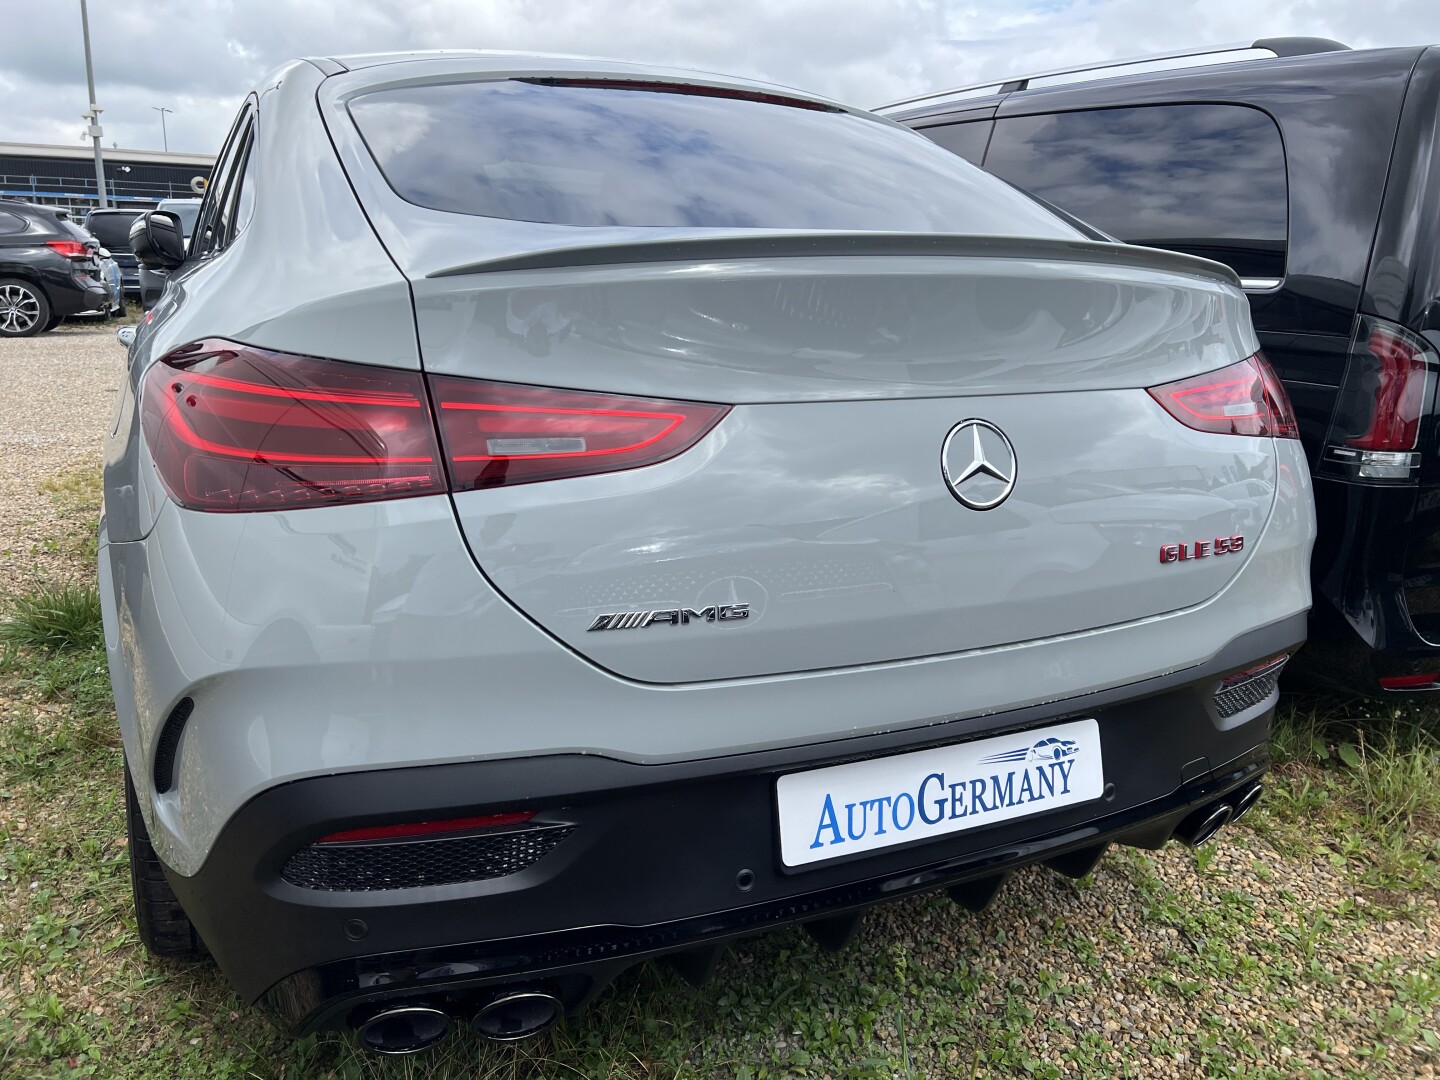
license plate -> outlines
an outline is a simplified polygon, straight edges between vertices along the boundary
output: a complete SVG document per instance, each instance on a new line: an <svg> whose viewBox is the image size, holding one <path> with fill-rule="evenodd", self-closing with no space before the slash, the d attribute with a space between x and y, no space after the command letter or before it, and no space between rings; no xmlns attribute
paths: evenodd
<svg viewBox="0 0 1440 1080"><path fill-rule="evenodd" d="M776 784L782 861L792 867L962 831L1090 801L1101 796L1104 786L1098 723L1088 718L1042 729L782 776Z"/></svg>

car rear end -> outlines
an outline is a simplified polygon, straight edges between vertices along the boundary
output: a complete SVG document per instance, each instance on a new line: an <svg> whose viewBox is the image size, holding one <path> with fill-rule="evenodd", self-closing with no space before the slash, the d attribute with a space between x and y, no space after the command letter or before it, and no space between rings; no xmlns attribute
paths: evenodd
<svg viewBox="0 0 1440 1080"><path fill-rule="evenodd" d="M1395 128L1393 148L1368 271L1329 430L1315 466L1316 482L1326 490L1322 546L1316 551L1317 586L1333 606L1337 625L1317 656L1344 685L1404 693L1440 691L1440 427L1437 423L1436 389L1440 370L1440 236L1434 224L1440 214L1440 152L1436 129L1440 106L1440 48L1432 47L1415 56ZM1373 652L1332 647L1359 640Z"/></svg>
<svg viewBox="0 0 1440 1080"><path fill-rule="evenodd" d="M103 279L97 242L70 218L68 211L61 208L23 204L11 204L28 226L23 232L7 235L3 259L17 267L13 272L0 269L0 278L16 272L43 290L50 309L50 321L54 323L69 316L106 309L108 292Z"/></svg>
<svg viewBox="0 0 1440 1080"><path fill-rule="evenodd" d="M345 257L377 240L404 277L382 310L417 328L416 354L376 363L376 336L333 326L322 356L308 325L256 322L258 342L169 304L141 334L137 414L115 437L138 462L135 536L102 552L107 632L125 743L155 847L200 935L244 996L264 999L298 1030L368 1024L397 1006L469 1018L490 1038L515 1037L584 1002L624 966L665 953L698 980L731 937L795 921L836 945L876 901L939 886L981 908L1015 867L1040 861L1078 877L1113 843L1199 842L1256 797L1280 667L1303 639L1313 522L1308 475L1284 394L1259 356L1243 295L1226 269L1188 257L1092 242L1023 196L896 125L779 89L616 65L468 58L364 67L323 80L296 70L281 89L296 99L284 146L334 144L345 176L328 211L374 227ZM253 261L295 242L273 207L290 195L260 136L254 219L226 257Z"/></svg>
<svg viewBox="0 0 1440 1080"><path fill-rule="evenodd" d="M121 288L124 298L136 300L140 297L140 272L138 263L130 246L129 229L141 212L135 211L101 209L92 211L86 216L85 227L111 255L120 270Z"/></svg>

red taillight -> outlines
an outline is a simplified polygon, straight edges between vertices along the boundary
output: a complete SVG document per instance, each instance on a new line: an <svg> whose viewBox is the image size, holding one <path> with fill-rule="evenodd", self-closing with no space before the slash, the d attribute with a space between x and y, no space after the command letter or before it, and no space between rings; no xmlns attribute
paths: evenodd
<svg viewBox="0 0 1440 1080"><path fill-rule="evenodd" d="M176 350L146 371L141 400L142 425L151 454L170 494L181 506L208 511L270 510L477 489L636 468L666 460L690 448L724 416L729 406L633 398L442 376L426 379L419 373L288 354L211 339ZM433 395L446 454L443 463L429 401Z"/></svg>
<svg viewBox="0 0 1440 1080"><path fill-rule="evenodd" d="M1222 369L1149 389L1150 395L1177 420L1193 429L1212 433L1299 439L1298 427L1286 393L1262 355L1258 354Z"/></svg>
<svg viewBox="0 0 1440 1080"><path fill-rule="evenodd" d="M437 376L430 376L451 483L457 491L630 469L662 462L690 448L726 414L727 406L655 400Z"/></svg>
<svg viewBox="0 0 1440 1080"><path fill-rule="evenodd" d="M173 353L146 371L141 403L143 429L157 468L172 497L183 506L210 511L266 510L437 493L446 490L421 374L278 353L221 341L205 341Z"/></svg>
<svg viewBox="0 0 1440 1080"><path fill-rule="evenodd" d="M46 242L46 246L57 253L70 258L84 258L90 253L85 243L73 240L53 240Z"/></svg>
<svg viewBox="0 0 1440 1080"><path fill-rule="evenodd" d="M1378 325L1372 327L1365 347L1377 363L1373 384L1374 405L1368 425L1362 433L1345 440L1348 446L1363 450L1404 451L1414 448L1416 444L1428 369L1423 350L1391 329Z"/></svg>
<svg viewBox="0 0 1440 1080"><path fill-rule="evenodd" d="M501 826L520 824L531 820L535 815L534 811L493 814L482 816L440 820L413 822L392 825L356 828L328 834L316 840L317 844L333 844L363 841L396 840L452 833L460 833Z"/></svg>

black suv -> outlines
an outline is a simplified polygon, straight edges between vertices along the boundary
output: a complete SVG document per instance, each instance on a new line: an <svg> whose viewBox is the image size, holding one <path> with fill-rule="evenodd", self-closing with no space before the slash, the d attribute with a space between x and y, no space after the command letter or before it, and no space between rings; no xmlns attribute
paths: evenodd
<svg viewBox="0 0 1440 1080"><path fill-rule="evenodd" d="M1323 38L1264 39L1249 46L1128 61L951 90L882 107L879 111L1023 189L1123 241L1201 255L1230 265L1243 281L1263 349L1291 395L1314 476L1319 529L1312 570L1316 599L1302 673L1348 690L1440 690L1440 426L1436 404L1440 343L1440 46L1357 51Z"/></svg>
<svg viewBox="0 0 1440 1080"><path fill-rule="evenodd" d="M132 225L141 215L141 211L105 208L88 210L83 222L84 226L110 253L120 271L122 296L128 300L139 300L141 296L141 274L138 262L132 250L129 236Z"/></svg>
<svg viewBox="0 0 1440 1080"><path fill-rule="evenodd" d="M80 312L110 308L109 292L102 279L97 257L99 243L70 219L68 210L0 199L0 337L28 336L51 329L66 317Z"/></svg>

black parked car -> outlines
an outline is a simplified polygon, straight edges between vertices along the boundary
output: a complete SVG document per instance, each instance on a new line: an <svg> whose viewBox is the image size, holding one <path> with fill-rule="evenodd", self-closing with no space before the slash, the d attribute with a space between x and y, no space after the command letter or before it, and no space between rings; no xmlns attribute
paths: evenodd
<svg viewBox="0 0 1440 1080"><path fill-rule="evenodd" d="M65 209L0 200L0 337L29 336L51 329L67 316L97 309L104 311L110 306L109 293L102 279L98 257L99 243L72 221Z"/></svg>
<svg viewBox="0 0 1440 1080"><path fill-rule="evenodd" d="M84 226L109 252L120 268L122 294L126 300L139 300L141 293L140 269L130 244L130 230L135 220L141 215L141 211L105 208L91 210L85 215Z"/></svg>
<svg viewBox="0 0 1440 1080"><path fill-rule="evenodd" d="M1291 38L1256 41L1253 46L1097 66L948 91L883 107L880 112L1123 241L1198 254L1229 264L1242 279L1265 353L1290 392L1315 480L1319 535L1313 562L1314 605L1303 673L1352 690L1440 690L1440 434L1435 397L1440 358L1440 46L1354 51L1335 41Z"/></svg>

